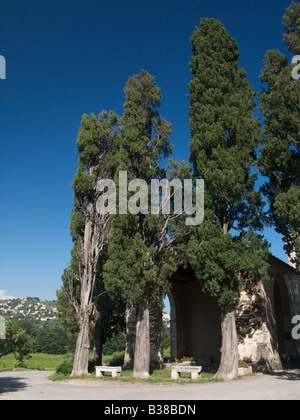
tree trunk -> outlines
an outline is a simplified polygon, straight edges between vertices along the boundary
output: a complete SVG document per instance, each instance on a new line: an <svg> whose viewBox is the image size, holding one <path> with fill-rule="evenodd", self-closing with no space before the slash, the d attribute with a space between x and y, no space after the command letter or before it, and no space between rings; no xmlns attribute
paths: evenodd
<svg viewBox="0 0 300 420"><path fill-rule="evenodd" d="M149 378L150 362L150 334L149 311L149 292L148 287L138 307L137 315L136 334L134 362L133 378L141 378L145 379Z"/></svg>
<svg viewBox="0 0 300 420"><path fill-rule="evenodd" d="M79 263L79 273L81 274L80 283L80 301L79 320L79 333L77 338L74 362L72 376L88 375L89 345L89 338L90 322L92 318L93 300L94 290L97 277L97 265L105 244L107 241L109 229L109 215L102 216L95 213L94 203L92 199L87 205L85 215L85 225L83 241L78 257Z"/></svg>
<svg viewBox="0 0 300 420"><path fill-rule="evenodd" d="M162 303L156 302L150 302L150 309L149 313L150 319L150 367L157 369L161 368L163 361L163 334L162 311Z"/></svg>
<svg viewBox="0 0 300 420"><path fill-rule="evenodd" d="M93 352L93 361L95 362L95 366L101 366L102 364L102 342L101 338L100 333L97 333L94 341Z"/></svg>
<svg viewBox="0 0 300 420"><path fill-rule="evenodd" d="M92 313L92 296L94 285L94 281L93 277L89 272L90 267L88 264L88 269L84 268L83 275L81 281L81 296L80 300L79 321L79 331L76 343L75 357L74 359L73 370L71 376L76 376L87 375L88 373L89 347L90 349L89 340L90 325Z"/></svg>
<svg viewBox="0 0 300 420"><path fill-rule="evenodd" d="M126 309L126 345L123 368L132 368L134 364L135 343L136 337L137 312L132 303L128 303Z"/></svg>
<svg viewBox="0 0 300 420"><path fill-rule="evenodd" d="M102 365L102 349L101 328L101 314L99 311L95 310L94 321L94 333L93 354L93 362L94 360L96 366Z"/></svg>
<svg viewBox="0 0 300 420"><path fill-rule="evenodd" d="M239 357L238 352L238 338L237 334L235 312L233 308L228 308L223 310L221 327L222 333L222 337L221 360L219 369L215 377L221 379L225 381L231 381L237 378L238 372Z"/></svg>
<svg viewBox="0 0 300 420"><path fill-rule="evenodd" d="M88 313L82 312L80 316L79 323L79 332L77 337L76 348L73 367L72 371L71 376L78 376L87 375L88 373L89 347L90 349L89 342L89 325L90 321Z"/></svg>

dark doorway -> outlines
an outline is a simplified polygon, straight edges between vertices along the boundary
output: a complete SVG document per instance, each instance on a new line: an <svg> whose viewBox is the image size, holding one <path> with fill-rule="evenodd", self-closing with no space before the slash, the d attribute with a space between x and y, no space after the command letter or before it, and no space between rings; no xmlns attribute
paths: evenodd
<svg viewBox="0 0 300 420"><path fill-rule="evenodd" d="M276 278L274 286L274 297L275 311L277 330L278 350L283 364L285 364L287 356L290 351L291 343L292 339L291 334L291 319L289 301L288 293L287 288L283 279L281 278Z"/></svg>
<svg viewBox="0 0 300 420"><path fill-rule="evenodd" d="M194 357L198 359L209 359L210 363L218 363L220 359L221 335L221 315L219 307L216 300L204 294L199 284L196 280L191 270L180 267L172 279L172 286L171 293L169 294L171 310L171 328L172 356L179 358L184 356L189 357Z"/></svg>

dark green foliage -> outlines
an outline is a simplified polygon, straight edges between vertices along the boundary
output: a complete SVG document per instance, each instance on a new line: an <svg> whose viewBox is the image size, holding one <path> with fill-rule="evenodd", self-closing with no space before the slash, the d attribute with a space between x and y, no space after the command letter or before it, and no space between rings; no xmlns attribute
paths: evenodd
<svg viewBox="0 0 300 420"><path fill-rule="evenodd" d="M221 307L232 306L234 302L239 296L247 280L260 281L268 280L268 263L269 251L267 243L262 241L260 237L254 234L251 228L243 237L233 236L228 233L225 235L216 222L214 223L208 218L199 228L193 228L188 248L189 259L204 293L215 298Z"/></svg>
<svg viewBox="0 0 300 420"><path fill-rule="evenodd" d="M17 360L22 363L26 357L28 358L33 349L34 341L32 337L27 334L25 329L21 328L18 322L14 321L6 321L6 340L0 340L0 357L13 352L15 355Z"/></svg>
<svg viewBox="0 0 300 420"><path fill-rule="evenodd" d="M110 362L109 363L110 366L123 366L124 362L125 351L117 351L112 354L112 358Z"/></svg>
<svg viewBox="0 0 300 420"><path fill-rule="evenodd" d="M112 111L108 112L104 110L96 117L93 113L91 116L83 115L81 123L81 127L76 142L79 154L79 163L82 170L83 166L87 169L92 166L96 165L98 157L105 153L108 153L115 138L116 132L114 129L118 122L118 116Z"/></svg>
<svg viewBox="0 0 300 420"><path fill-rule="evenodd" d="M94 191L98 171L104 168L105 160L117 136L117 132L118 116L113 112L102 111L97 118L93 113L91 116L83 115L79 132L76 143L79 155L79 166L75 175L72 186L74 190L74 201L75 211L72 209L71 230L71 234L73 238L77 236L78 232L81 232L83 223L81 218L79 217L78 212L81 212L84 218L85 204L91 199L91 195ZM99 167L99 162L102 168Z"/></svg>
<svg viewBox="0 0 300 420"><path fill-rule="evenodd" d="M264 85L263 93L260 96L261 105L260 110L264 117L264 126L262 132L262 139L263 141L259 161L260 169L263 175L268 177L269 181L264 185L264 192L272 203L277 194L281 192L286 192L295 182L299 182L299 169L298 165L299 155L299 135L300 131L299 112L300 88L299 83L292 78L291 69L288 65L287 58L282 55L278 50L267 51L264 63L264 68L261 73L260 77Z"/></svg>
<svg viewBox="0 0 300 420"><path fill-rule="evenodd" d="M78 199L84 200L85 197L89 197L91 194L93 190L93 185L91 180L89 176L86 172L84 172L85 169L80 166L77 171L75 177L73 181L72 186L75 192L75 197ZM77 201L74 202L77 203Z"/></svg>
<svg viewBox="0 0 300 420"><path fill-rule="evenodd" d="M18 326L25 331L26 335L31 342L31 352L36 353L61 354L65 354L69 351L74 351L76 340L76 334L66 330L56 321L49 321L42 323L37 323L31 320L23 320L18 322Z"/></svg>
<svg viewBox="0 0 300 420"><path fill-rule="evenodd" d="M110 235L109 250L108 248L109 257L104 267L104 279L106 288L114 295L118 290L126 300L131 300L135 302L139 302L144 292L146 284L148 281L147 273L151 276L150 254L147 255L148 249L144 243L141 235L138 230L138 226L135 216L129 215L125 215L113 218L113 228ZM154 250L150 253L154 255Z"/></svg>
<svg viewBox="0 0 300 420"><path fill-rule="evenodd" d="M252 167L255 161L255 152L259 142L259 121L252 116L255 109L254 93L246 78L246 72L238 66L239 51L236 43L227 32L219 20L211 19L201 19L200 27L196 29L191 39L193 55L190 66L193 78L189 85L191 142L190 143L190 159L193 165L194 174L205 180L205 223L191 230L191 238L188 248L188 255L196 275L204 291L217 299L221 307L232 306L248 278L258 275L256 267L261 267L260 280L266 279L268 253L266 244L254 233L263 229L263 204L261 194L255 190L256 175L252 173Z"/></svg>
<svg viewBox="0 0 300 420"><path fill-rule="evenodd" d="M57 366L56 371L57 374L70 375L72 371L74 360L74 356L69 354L63 359L61 363Z"/></svg>
<svg viewBox="0 0 300 420"><path fill-rule="evenodd" d="M294 0L290 6L287 10L287 14L283 18L283 22L286 32L283 36L284 42L286 43L289 50L292 54L300 55L300 4L299 0Z"/></svg>
<svg viewBox="0 0 300 420"><path fill-rule="evenodd" d="M79 301L80 291L80 285L78 281L75 277L73 273L78 271L78 265L77 260L75 255L71 262L71 267L74 266L74 271L70 268L65 268L63 274L61 277L63 285L60 290L57 291L57 300L56 305L58 312L58 319L63 326L69 331L74 333L78 331L78 319L74 307L70 301L70 280L73 290L73 295L76 300ZM78 245L76 241L74 245L72 251L74 251Z"/></svg>
<svg viewBox="0 0 300 420"><path fill-rule="evenodd" d="M105 292L104 284L102 275L103 273L102 265L99 269L99 278L95 290L95 301L95 306L100 316L99 320L92 332L95 337L98 333L102 344L102 354L112 354L114 351L121 350L125 328L125 315L126 305L124 300L121 296L121 293L116 292L113 299L109 294ZM116 348L110 349L111 353L106 353L107 349L106 344L108 342L114 342L116 337ZM99 332L96 332L96 328L98 328Z"/></svg>
<svg viewBox="0 0 300 420"><path fill-rule="evenodd" d="M190 66L193 79L189 85L190 114L189 112L191 137L190 148L190 159L193 165L194 173L200 175L205 179L206 187L212 199L218 194L218 200L223 203L221 210L237 206L237 202L244 193L245 183L249 183L255 177L250 175L249 165L253 163L254 151L258 143L258 132L259 122L252 115L255 106L254 97L251 86L246 79L246 72L238 67L239 52L236 42L229 36L221 23L213 19L201 19L200 28L196 29L191 39L193 54Z"/></svg>
<svg viewBox="0 0 300 420"><path fill-rule="evenodd" d="M111 355L115 352L117 352L124 351L126 346L126 337L124 333L122 332L118 332L120 333L114 333L106 342L103 346L103 354L107 355Z"/></svg>
<svg viewBox="0 0 300 420"><path fill-rule="evenodd" d="M294 262L299 264L300 249L299 244L300 209L299 205L300 187L300 162L299 158L300 146L300 82L292 77L292 65L288 65L288 59L276 49L266 53L264 64L260 77L263 84L263 91L259 96L261 104L260 111L264 119L264 126L262 132L262 142L258 164L260 172L268 179L263 186L262 191L268 199L270 206L269 214L271 223L275 225L277 232L282 234L286 250L290 254L295 250L299 255ZM299 2L293 2L284 18L284 24L287 31L284 35L284 39L291 53L300 54L300 27Z"/></svg>
<svg viewBox="0 0 300 420"><path fill-rule="evenodd" d="M76 336L74 334L68 333L60 326L45 326L37 330L35 334L35 342L34 351L38 353L59 354L64 354L70 351L75 351Z"/></svg>
<svg viewBox="0 0 300 420"><path fill-rule="evenodd" d="M80 328L79 316L80 312L81 298L84 287L82 280L84 269L94 277L87 280L92 290L89 296L88 306L96 308L102 319L107 321L104 307L98 307L105 301L105 297L101 300L97 298L98 294L104 292L101 274L97 274L101 267L102 262L97 259L104 259L105 249L103 248L100 256L90 255L91 242L96 233L91 230L103 228L95 225L100 223L98 219L95 204L97 200L96 185L98 180L110 177L111 173L107 168L106 161L118 134L118 116L112 112L103 111L96 117L93 113L91 116L83 115L76 143L79 156L79 166L73 181L74 197L74 207L71 212L70 234L73 240L73 247L71 251L71 259L70 266L64 270L62 277L63 286L57 293L57 307L60 322L70 331L75 332ZM87 218L92 223L88 238L84 238ZM87 252L84 258L84 240L89 241L85 245ZM85 307L81 314L85 311L92 313L90 308ZM101 335L104 340L107 332L102 331ZM106 327L102 321L102 329Z"/></svg>
<svg viewBox="0 0 300 420"><path fill-rule="evenodd" d="M280 219L283 225L285 226L286 232L300 232L300 190L299 185L292 185L286 193L278 195L275 201L274 206L274 210ZM300 248L296 246L296 249L300 250ZM299 239L297 234L296 240Z"/></svg>
<svg viewBox="0 0 300 420"><path fill-rule="evenodd" d="M73 239L73 240L77 240L79 237L83 237L85 222L83 214L79 211L75 209L71 209L71 214L70 233L70 234Z"/></svg>
<svg viewBox="0 0 300 420"><path fill-rule="evenodd" d="M113 218L113 228L110 235L110 239L108 251L109 258L104 266L104 279L106 287L114 297L119 292L125 300L138 304L142 297L147 285L151 284L154 288L153 293L159 292L160 287L167 286L167 280L174 270L174 262L171 251L158 253L158 248L159 244L158 239L154 235L158 233L154 229L157 222L157 217L153 216L143 220L143 228L146 230L141 232L139 224L134 215L124 215ZM145 241L145 236L148 232L153 232L154 241L148 245ZM152 220L152 226L149 225ZM157 286L158 290L154 290Z"/></svg>
<svg viewBox="0 0 300 420"><path fill-rule="evenodd" d="M169 139L172 128L170 123L161 117L158 111L160 107L161 93L160 88L156 86L155 79L143 69L139 74L129 78L124 89L126 99L123 116L120 119L120 130L121 134L117 140L119 148L118 153L112 154L112 164L119 170L126 170L136 178L144 179L148 181L152 178L156 178L161 171L158 165L165 158L169 156L172 151L172 145Z"/></svg>
<svg viewBox="0 0 300 420"><path fill-rule="evenodd" d="M148 285L154 285L153 292L163 285L174 269L174 265L171 261L171 254L164 251L158 252L161 244L160 236L162 227L162 220L155 215L138 213L138 215L124 214L111 216L112 228L109 239L108 259L104 267L104 279L106 288L113 294L120 292L124 299L138 304L142 297ZM148 185L153 178L160 179L165 173L160 166L160 162L172 152L172 145L168 139L171 132L171 124L162 119L158 111L160 105L161 93L154 80L146 71L142 70L140 74L130 77L124 89L126 100L124 107L124 113L120 120L120 135L116 141L118 150L109 157L109 165L118 176L120 170L127 171L128 181L135 178L145 180ZM115 180L118 185L117 176Z"/></svg>

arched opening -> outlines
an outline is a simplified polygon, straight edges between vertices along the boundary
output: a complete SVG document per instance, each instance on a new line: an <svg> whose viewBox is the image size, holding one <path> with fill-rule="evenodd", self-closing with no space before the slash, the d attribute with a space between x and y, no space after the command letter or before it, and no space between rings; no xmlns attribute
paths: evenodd
<svg viewBox="0 0 300 420"><path fill-rule="evenodd" d="M218 364L220 359L221 337L221 316L220 309L216 300L204 294L191 269L185 269L181 266L171 280L172 286L169 296L171 321L170 331L171 339L171 356L174 358L193 357L203 364Z"/></svg>
<svg viewBox="0 0 300 420"><path fill-rule="evenodd" d="M173 359L177 357L177 329L176 314L176 310L175 301L172 292L169 291L165 296L164 303L163 321L165 329L167 331L169 338L169 346L170 348L168 353L167 358L171 358Z"/></svg>
<svg viewBox="0 0 300 420"><path fill-rule="evenodd" d="M278 350L283 364L285 364L288 355L292 350L291 321L291 316L290 309L288 291L283 278L277 277L274 284L274 297L275 313L277 329Z"/></svg>

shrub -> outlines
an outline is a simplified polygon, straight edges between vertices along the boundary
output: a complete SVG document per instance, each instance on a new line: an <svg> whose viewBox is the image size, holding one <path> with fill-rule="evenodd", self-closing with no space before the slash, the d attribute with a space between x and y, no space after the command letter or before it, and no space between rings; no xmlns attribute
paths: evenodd
<svg viewBox="0 0 300 420"><path fill-rule="evenodd" d="M170 357L171 357L171 348L169 345L168 347L163 349L163 356L167 358Z"/></svg>
<svg viewBox="0 0 300 420"><path fill-rule="evenodd" d="M122 352L114 352L112 355L112 359L109 364L111 366L121 366L125 363L124 362L125 351L120 351Z"/></svg>
<svg viewBox="0 0 300 420"><path fill-rule="evenodd" d="M103 348L103 354L106 355L111 355L115 352L122 352L126 347L126 335L122 332L118 332L120 333L115 333L104 343Z"/></svg>
<svg viewBox="0 0 300 420"><path fill-rule="evenodd" d="M73 367L74 360L74 356L72 355L67 355L57 367L56 369L56 373L59 374L70 375L72 371Z"/></svg>

